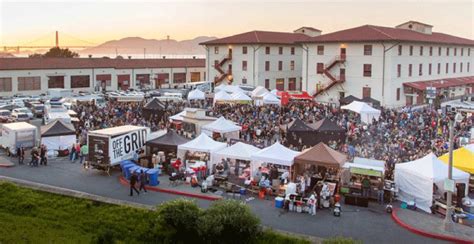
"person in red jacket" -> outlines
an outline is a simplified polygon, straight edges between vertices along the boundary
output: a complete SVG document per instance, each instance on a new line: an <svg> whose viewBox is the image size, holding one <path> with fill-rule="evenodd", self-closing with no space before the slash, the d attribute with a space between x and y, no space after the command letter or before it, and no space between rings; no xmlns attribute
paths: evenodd
<svg viewBox="0 0 474 244"><path fill-rule="evenodd" d="M177 159L172 165L173 168L178 172L179 172L179 170L181 167L182 163L180 159L181 158L177 158Z"/></svg>

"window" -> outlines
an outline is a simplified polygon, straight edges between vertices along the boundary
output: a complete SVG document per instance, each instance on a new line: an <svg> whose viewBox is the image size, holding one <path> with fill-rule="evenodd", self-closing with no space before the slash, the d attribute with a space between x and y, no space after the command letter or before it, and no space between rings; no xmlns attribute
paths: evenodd
<svg viewBox="0 0 474 244"><path fill-rule="evenodd" d="M270 47L266 46L268 47L265 47L265 54L268 54L266 55L270 54Z"/></svg>
<svg viewBox="0 0 474 244"><path fill-rule="evenodd" d="M322 63L317 63L317 74L322 74L324 69L324 64Z"/></svg>
<svg viewBox="0 0 474 244"><path fill-rule="evenodd" d="M108 74L100 74L96 75L96 81L98 81L102 84L100 85L103 86L105 85L107 88L107 86L111 86L112 82L111 83L112 77L112 75Z"/></svg>
<svg viewBox="0 0 474 244"><path fill-rule="evenodd" d="M412 56L413 54L413 46L410 46L409 51L409 55Z"/></svg>
<svg viewBox="0 0 474 244"><path fill-rule="evenodd" d="M0 92L11 92L12 90L12 78L6 77L2 78L0 78Z"/></svg>
<svg viewBox="0 0 474 244"><path fill-rule="evenodd" d="M48 84L48 88L64 88L64 76L49 76ZM127 80L129 81L130 79L128 78Z"/></svg>
<svg viewBox="0 0 474 244"><path fill-rule="evenodd" d="M457 48L454 48L454 56L457 56Z"/></svg>
<svg viewBox="0 0 474 244"><path fill-rule="evenodd" d="M449 63L446 63L445 73L448 74L449 70Z"/></svg>
<svg viewBox="0 0 474 244"><path fill-rule="evenodd" d="M282 71L283 63L282 61L278 61L278 70L281 71Z"/></svg>
<svg viewBox="0 0 474 244"><path fill-rule="evenodd" d="M282 55L283 53L283 47L279 47L279 55Z"/></svg>
<svg viewBox="0 0 474 244"><path fill-rule="evenodd" d="M461 56L465 55L464 54L464 48L461 48Z"/></svg>
<svg viewBox="0 0 474 244"><path fill-rule="evenodd" d="M432 65L430 62L429 66L428 75L432 75Z"/></svg>
<svg viewBox="0 0 474 244"><path fill-rule="evenodd" d="M456 63L453 63L453 73L456 73Z"/></svg>
<svg viewBox="0 0 474 244"><path fill-rule="evenodd" d="M434 47L430 46L429 51L429 56L433 56L433 48Z"/></svg>
<svg viewBox="0 0 474 244"><path fill-rule="evenodd" d="M371 77L371 69L372 71L371 67L372 68L371 64L364 64L363 67L363 76L366 77Z"/></svg>
<svg viewBox="0 0 474 244"><path fill-rule="evenodd" d="M438 56L441 56L442 49L440 46L438 49Z"/></svg>
<svg viewBox="0 0 474 244"><path fill-rule="evenodd" d="M364 45L364 55L367 56L371 56L372 54L372 45Z"/></svg>
<svg viewBox="0 0 474 244"><path fill-rule="evenodd" d="M401 77L401 64L398 64L397 67L397 77Z"/></svg>
<svg viewBox="0 0 474 244"><path fill-rule="evenodd" d="M270 71L270 61L265 61L265 71Z"/></svg>
<svg viewBox="0 0 474 244"><path fill-rule="evenodd" d="M423 68L422 64L419 64L419 76L422 76L423 75L423 71L422 73L423 70Z"/></svg>
<svg viewBox="0 0 474 244"><path fill-rule="evenodd" d="M470 48L466 49L468 50L468 55L469 57L471 53L471 49Z"/></svg>
<svg viewBox="0 0 474 244"><path fill-rule="evenodd" d="M265 79L265 87L266 89L270 89L269 85L270 83L269 79Z"/></svg>
<svg viewBox="0 0 474 244"><path fill-rule="evenodd" d="M399 101L400 99L400 95L401 89L399 88L397 88L396 93L396 100Z"/></svg>
<svg viewBox="0 0 474 244"><path fill-rule="evenodd" d="M37 90L41 90L41 79L38 75L37 77L18 77L18 91L26 91Z"/></svg>
<svg viewBox="0 0 474 244"><path fill-rule="evenodd" d="M412 64L409 64L408 71L408 76L411 77L412 75Z"/></svg>
<svg viewBox="0 0 474 244"><path fill-rule="evenodd" d="M71 88L85 88L90 87L90 77L87 75L81 75L79 76L71 76Z"/></svg>
<svg viewBox="0 0 474 244"><path fill-rule="evenodd" d="M173 73L173 83L186 83L186 73Z"/></svg>
<svg viewBox="0 0 474 244"><path fill-rule="evenodd" d="M450 51L449 53L450 49L448 46L446 49L446 56L449 56Z"/></svg>
<svg viewBox="0 0 474 244"><path fill-rule="evenodd" d="M441 68L441 64L439 63L438 62L437 69L437 73L439 76Z"/></svg>
<svg viewBox="0 0 474 244"><path fill-rule="evenodd" d="M293 61L290 61L290 70L293 70L291 71L295 70L295 61L291 60Z"/></svg>
<svg viewBox="0 0 474 244"><path fill-rule="evenodd" d="M420 46L420 56L423 56L423 46Z"/></svg>
<svg viewBox="0 0 474 244"><path fill-rule="evenodd" d="M283 87L285 87L285 83L284 78L278 78L280 79L276 79L276 88L278 91L282 91L286 88Z"/></svg>
<svg viewBox="0 0 474 244"><path fill-rule="evenodd" d="M403 49L402 45L399 45L398 48L398 55L401 56L402 54L402 49Z"/></svg>
<svg viewBox="0 0 474 244"><path fill-rule="evenodd" d="M242 78L242 84L247 84L247 79L246 78Z"/></svg>
<svg viewBox="0 0 474 244"><path fill-rule="evenodd" d="M203 79L199 78L201 77L201 73L199 72L190 72L191 80L191 82L197 82Z"/></svg>
<svg viewBox="0 0 474 244"><path fill-rule="evenodd" d="M242 61L242 69L243 71L247 71L247 61Z"/></svg>
<svg viewBox="0 0 474 244"><path fill-rule="evenodd" d="M219 54L219 47L217 46L214 47L214 52L215 54Z"/></svg>
<svg viewBox="0 0 474 244"><path fill-rule="evenodd" d="M460 71L462 74L463 70L463 63L461 61L460 66Z"/></svg>
<svg viewBox="0 0 474 244"><path fill-rule="evenodd" d="M247 54L248 52L247 46L243 46L242 49L242 54Z"/></svg>
<svg viewBox="0 0 474 244"><path fill-rule="evenodd" d="M467 62L467 72L470 72L470 64L471 63Z"/></svg>
<svg viewBox="0 0 474 244"><path fill-rule="evenodd" d="M320 55L324 55L324 46L322 45L318 45L317 48L317 54Z"/></svg>
<svg viewBox="0 0 474 244"><path fill-rule="evenodd" d="M291 47L291 50L290 48L291 55L295 55L295 47Z"/></svg>

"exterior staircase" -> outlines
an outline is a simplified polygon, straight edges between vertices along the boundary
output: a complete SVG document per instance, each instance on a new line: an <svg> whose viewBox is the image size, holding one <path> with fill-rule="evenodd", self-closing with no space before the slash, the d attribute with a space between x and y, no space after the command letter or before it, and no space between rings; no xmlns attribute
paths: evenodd
<svg viewBox="0 0 474 244"><path fill-rule="evenodd" d="M336 64L340 63L344 63L346 60L346 56L345 54L343 55L338 55L324 66L326 67L321 72L331 80L329 84L322 88L318 88L313 97L315 97L328 90L334 86L334 85L342 83L346 81L345 74L341 74L338 76L334 76L330 71Z"/></svg>
<svg viewBox="0 0 474 244"><path fill-rule="evenodd" d="M232 75L232 70L228 69L230 70L225 71L223 68L223 67L228 61L232 60L232 55L233 54L229 53L228 54L224 56L220 62L213 66L219 73L221 75L214 80L215 85L216 85L220 84L223 80ZM229 82L229 84L232 83L232 78Z"/></svg>

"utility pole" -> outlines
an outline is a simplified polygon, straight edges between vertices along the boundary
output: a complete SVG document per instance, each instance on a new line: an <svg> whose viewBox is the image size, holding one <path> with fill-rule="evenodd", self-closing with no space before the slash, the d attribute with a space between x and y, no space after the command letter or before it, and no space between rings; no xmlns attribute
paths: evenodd
<svg viewBox="0 0 474 244"><path fill-rule="evenodd" d="M55 45L58 49L59 47L59 38L58 31L56 31L55 34L55 41L56 45Z"/></svg>
<svg viewBox="0 0 474 244"><path fill-rule="evenodd" d="M453 157L453 148L454 132L455 118L450 119L449 138L449 154L448 175L448 181L452 181ZM451 217L452 213L452 189L446 189L447 191L447 204L446 213L444 221L444 229L447 231L452 231L454 228L454 224Z"/></svg>

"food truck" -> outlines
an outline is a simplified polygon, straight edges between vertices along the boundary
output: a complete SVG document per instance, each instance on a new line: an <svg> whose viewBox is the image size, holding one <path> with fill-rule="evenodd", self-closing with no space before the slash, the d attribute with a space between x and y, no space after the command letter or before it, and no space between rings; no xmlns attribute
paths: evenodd
<svg viewBox="0 0 474 244"><path fill-rule="evenodd" d="M115 127L88 132L88 145L89 161L92 167L103 170L108 172L110 168L118 164L122 161L132 159L136 151L144 147L147 140L147 136L149 133L149 128L129 125Z"/></svg>
<svg viewBox="0 0 474 244"><path fill-rule="evenodd" d="M0 144L4 149L8 148L12 154L16 154L16 148L22 146L25 148L31 148L35 146L37 137L37 127L25 122L19 122L13 123L3 124L1 128Z"/></svg>

